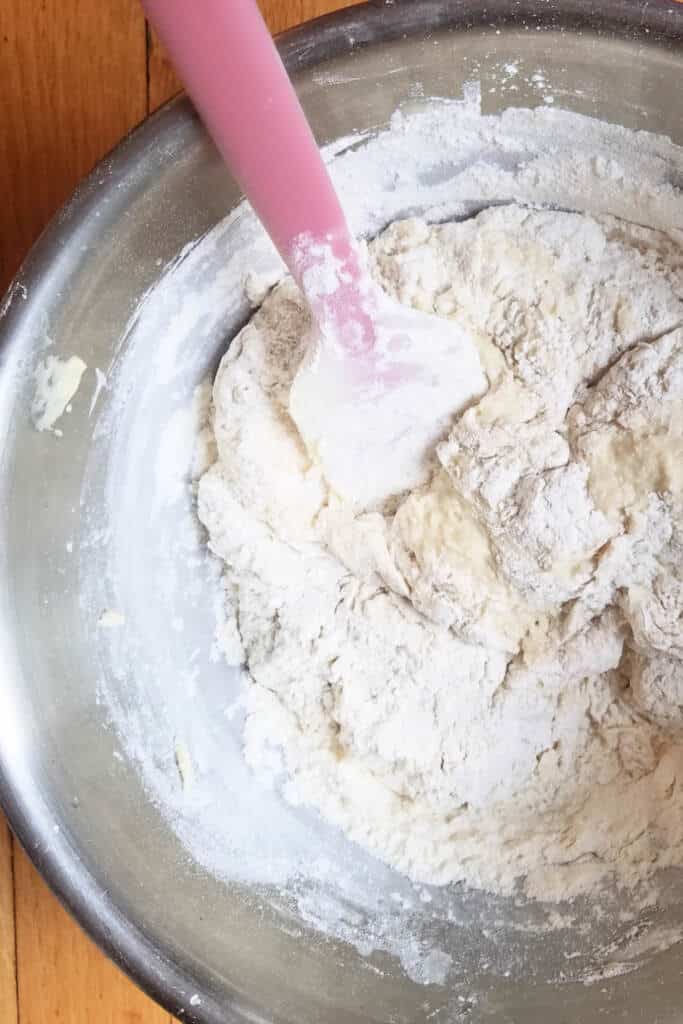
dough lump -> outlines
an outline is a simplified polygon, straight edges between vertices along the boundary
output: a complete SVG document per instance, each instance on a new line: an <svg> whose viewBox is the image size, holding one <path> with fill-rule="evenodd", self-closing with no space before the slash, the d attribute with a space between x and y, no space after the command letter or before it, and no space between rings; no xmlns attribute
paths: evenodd
<svg viewBox="0 0 683 1024"><path fill-rule="evenodd" d="M388 293L407 305L455 319L476 337L489 390L457 417L432 454L429 479L411 492L396 494L383 507L352 511L335 497L288 415L288 395L304 353L308 320L303 301L291 279L279 284L229 348L214 386L214 426L219 459L201 480L198 507L213 549L224 562L228 618L222 634L227 657L248 672L245 755L257 771L273 769L273 747L280 749L286 798L315 807L349 836L414 879L436 884L459 880L497 892L511 892L522 878L528 894L552 900L586 890L609 878L634 884L659 867L683 863L683 253L667 234L607 218L510 206L487 209L469 221L433 226L415 219L393 224L369 247L372 272Z"/></svg>

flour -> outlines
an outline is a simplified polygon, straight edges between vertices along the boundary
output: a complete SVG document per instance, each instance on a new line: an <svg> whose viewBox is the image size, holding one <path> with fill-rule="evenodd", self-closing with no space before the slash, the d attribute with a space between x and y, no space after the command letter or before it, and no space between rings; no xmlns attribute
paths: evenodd
<svg viewBox="0 0 683 1024"><path fill-rule="evenodd" d="M372 273L388 293L408 306L452 318L475 338L488 382L487 392L454 418L449 434L431 453L428 481L368 512L339 499L288 414L289 395L303 356L309 318L296 288L288 279L277 286L230 348L216 377L214 427L219 459L199 483L199 510L213 549L226 563L226 651L248 669L245 753L255 770L283 771L287 799L314 806L356 840L414 879L435 884L457 881L507 894L524 877L527 894L550 899L571 896L615 875L622 884L641 880L657 867L683 863L683 581L683 256L671 236L612 218L534 210L511 204L485 210L472 219L433 227L416 218L391 225L369 248Z"/></svg>
<svg viewBox="0 0 683 1024"><path fill-rule="evenodd" d="M123 627L125 624L125 616L119 611L115 609L107 609L103 611L98 620L98 627L106 629L117 629Z"/></svg>

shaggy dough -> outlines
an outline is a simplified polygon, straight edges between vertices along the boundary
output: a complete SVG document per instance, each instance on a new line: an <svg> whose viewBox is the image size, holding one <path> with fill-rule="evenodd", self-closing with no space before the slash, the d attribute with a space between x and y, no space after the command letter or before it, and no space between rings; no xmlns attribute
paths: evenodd
<svg viewBox="0 0 683 1024"><path fill-rule="evenodd" d="M219 458L200 483L198 509L214 551L224 560L228 619L222 633L226 655L248 670L246 756L258 771L284 768L286 798L313 805L356 840L415 879L436 883L459 881L509 893L523 876L528 894L550 899L570 896L613 876L633 884L659 867L683 862L683 255L667 234L608 218L507 206L489 209L466 222L431 227L416 219L393 225L370 246L371 270L386 290L405 304L455 319L476 338L489 389L457 418L432 455L429 480L410 492L395 495L380 509L353 510L335 497L288 415L289 393L304 354L308 318L297 288L287 279L272 292L226 354L214 385L214 426Z"/></svg>

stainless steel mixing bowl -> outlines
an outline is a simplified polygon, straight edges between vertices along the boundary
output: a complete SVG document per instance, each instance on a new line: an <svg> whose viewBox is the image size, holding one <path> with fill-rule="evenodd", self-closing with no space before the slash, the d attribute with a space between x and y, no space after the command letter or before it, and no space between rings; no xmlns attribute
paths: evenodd
<svg viewBox="0 0 683 1024"><path fill-rule="evenodd" d="M539 937L528 925L536 910L454 889L426 894L424 904L392 919L398 932L415 927L413 959L400 963L379 936L374 952L317 932L305 912L306 877L289 888L228 878L210 867L190 835L173 825L118 732L127 720L157 777L179 787L169 736L182 734L184 704L198 701L219 724L194 746L221 747L220 700L227 669L207 659L198 681L175 670L184 623L169 638L164 616L163 574L145 553L159 541L147 490L160 411L173 396L139 391L140 377L154 384L164 346L138 361L139 374L115 375L136 335L136 308L167 265L229 212L239 198L188 103L181 98L150 119L93 172L35 247L1 308L0 329L0 771L2 803L15 831L50 884L103 948L169 1010L195 1021L347 1022L492 1021L503 1023L681 1021L683 956L677 944L641 962L621 963L619 926L589 923L591 949L576 930L548 930ZM320 142L383 125L399 105L418 96L458 97L467 81L480 80L484 111L541 104L548 88L562 107L632 128L660 132L683 144L683 7L673 2L559 0L386 0L351 9L281 37L280 45ZM28 414L33 390L32 369L45 352L80 356L109 375L119 393L102 392L92 416L88 394L78 393L61 438L35 432ZM108 605L111 561L133 603L141 600L152 614L146 638L120 672L96 620ZM246 311L235 296L198 345L194 379L209 370ZM681 879L670 878L663 905L647 912L674 935L683 922ZM120 515L129 516L129 551L117 549L106 525L104 506L121 483ZM213 801L228 820L263 829L264 814L234 793L222 808L220 788ZM150 707L132 712L146 658L166 673L161 689L144 691ZM407 884L386 869L366 867L370 877L400 904ZM192 642L210 649L210 618L200 596L188 612L198 619ZM351 939L365 928L359 910L341 911L337 935ZM501 82L500 69L512 61L538 73L517 78L514 93ZM339 838L333 874L357 871L347 843ZM113 451L106 415L115 398L121 404L117 453ZM451 971L425 971L433 947L450 956ZM306 838L325 827L305 814L297 826ZM280 835L262 831L276 859ZM571 913L590 922L590 906L576 905ZM595 965L595 942L602 943L603 960Z"/></svg>

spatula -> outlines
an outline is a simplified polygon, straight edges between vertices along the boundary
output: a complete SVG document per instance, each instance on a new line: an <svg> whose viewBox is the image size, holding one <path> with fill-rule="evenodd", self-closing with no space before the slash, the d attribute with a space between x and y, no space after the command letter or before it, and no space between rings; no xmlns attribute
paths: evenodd
<svg viewBox="0 0 683 1024"><path fill-rule="evenodd" d="M310 306L313 326L307 355L291 390L290 411L313 458L321 463L332 492L357 508L379 507L389 497L420 484L428 472L430 452L458 411L487 389L474 339L455 323L405 307L389 298L371 279L287 72L254 0L142 0L148 16L166 46L189 93L225 161L254 208Z"/></svg>

